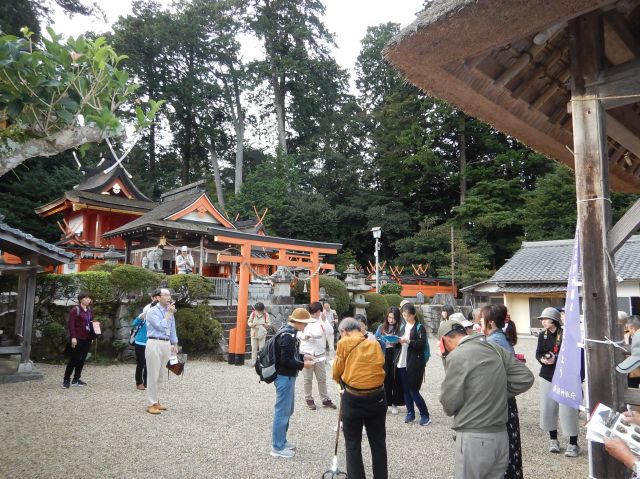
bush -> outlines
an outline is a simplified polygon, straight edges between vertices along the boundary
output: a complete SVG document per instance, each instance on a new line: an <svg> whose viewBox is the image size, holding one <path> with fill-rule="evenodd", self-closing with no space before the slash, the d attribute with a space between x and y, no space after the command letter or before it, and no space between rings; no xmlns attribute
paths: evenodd
<svg viewBox="0 0 640 479"><path fill-rule="evenodd" d="M339 317L348 311L350 299L349 294L344 283L339 279L328 276L320 275L320 287L325 289L326 293L332 298L331 305ZM304 281L298 281L294 288L293 295L295 296L297 304L308 304L310 301L310 297L309 292L303 292L304 286Z"/></svg>
<svg viewBox="0 0 640 479"><path fill-rule="evenodd" d="M91 265L88 269L88 271L95 271L106 272L110 273L114 271L113 270L122 265L115 263L99 263L101 264L97 264Z"/></svg>
<svg viewBox="0 0 640 479"><path fill-rule="evenodd" d="M162 280L162 275L154 272L147 269L127 264L119 265L111 271L111 281L121 297L129 293L139 295L146 297L148 290L157 288Z"/></svg>
<svg viewBox="0 0 640 479"><path fill-rule="evenodd" d="M189 353L200 352L211 352L217 348L219 340L222 336L223 329L221 324L213 318L212 309L203 305L193 308L186 308L178 309L175 314L178 339L185 351Z"/></svg>
<svg viewBox="0 0 640 479"><path fill-rule="evenodd" d="M42 274L37 276L36 285L36 293L38 305L42 305L51 303L56 299L70 299L76 297L78 292L77 279L76 274L69 274L65 275L57 274Z"/></svg>
<svg viewBox="0 0 640 479"><path fill-rule="evenodd" d="M84 272L81 272L74 275L77 279L78 290L83 291L88 291L92 296L96 303L107 302L112 302L116 300L116 292L111 280L111 274L103 271L88 271Z"/></svg>
<svg viewBox="0 0 640 479"><path fill-rule="evenodd" d="M394 306L399 307L401 302L404 298L398 294L384 294L385 300L386 300L389 307Z"/></svg>
<svg viewBox="0 0 640 479"><path fill-rule="evenodd" d="M402 291L402 285L401 285L397 283L387 283L383 285L382 285L379 290L380 294L387 295L393 294L398 295L400 295Z"/></svg>
<svg viewBox="0 0 640 479"><path fill-rule="evenodd" d="M42 340L44 345L59 353L63 350L66 345L67 339L66 327L54 321L50 321L43 325L41 330L42 334Z"/></svg>
<svg viewBox="0 0 640 479"><path fill-rule="evenodd" d="M389 307L384 295L376 293L365 293L364 295L365 301L370 303L366 311L367 315L368 323L372 324L376 322L381 322L383 321Z"/></svg>
<svg viewBox="0 0 640 479"><path fill-rule="evenodd" d="M168 287L172 289L177 296L177 301L179 304L186 305L196 301L208 299L213 291L213 283L204 277L199 275L189 274L184 274L180 275L174 275L168 276Z"/></svg>

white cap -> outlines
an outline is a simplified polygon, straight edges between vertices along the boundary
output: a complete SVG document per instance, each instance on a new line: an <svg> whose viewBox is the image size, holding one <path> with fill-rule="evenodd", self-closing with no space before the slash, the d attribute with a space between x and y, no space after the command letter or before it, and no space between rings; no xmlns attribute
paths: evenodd
<svg viewBox="0 0 640 479"><path fill-rule="evenodd" d="M181 251L184 252L188 251L188 247L185 245L184 245L181 247Z"/></svg>

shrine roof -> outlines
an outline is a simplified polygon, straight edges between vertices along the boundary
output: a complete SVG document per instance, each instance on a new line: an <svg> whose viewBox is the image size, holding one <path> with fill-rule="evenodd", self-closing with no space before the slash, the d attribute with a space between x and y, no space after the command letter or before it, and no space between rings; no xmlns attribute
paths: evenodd
<svg viewBox="0 0 640 479"><path fill-rule="evenodd" d="M16 228L13 228L4 222L4 216L0 214L0 249L4 251L20 257L32 254L38 255L45 260L46 264L56 264L67 263L74 259L75 255L67 252L63 249L35 237Z"/></svg>
<svg viewBox="0 0 640 479"><path fill-rule="evenodd" d="M87 171L87 175L82 182L75 186L73 190L80 191L85 191L97 193L102 193L103 189L115 180L120 179L125 187L129 190L136 200L151 202L151 200L138 189L131 179L129 174L120 164L113 169L113 165L103 165L102 168L97 168Z"/></svg>
<svg viewBox="0 0 640 479"><path fill-rule="evenodd" d="M216 209L203 187L204 182L200 181L163 194L160 203L155 208L129 223L104 234L104 239L122 235L130 235L140 233L149 229L165 229L177 231L186 231L203 234L207 234L207 228L212 226L212 222L202 222L186 219L171 219L175 216L187 211L199 201L204 201L209 208L214 208L216 213L226 220L230 226L233 224Z"/></svg>

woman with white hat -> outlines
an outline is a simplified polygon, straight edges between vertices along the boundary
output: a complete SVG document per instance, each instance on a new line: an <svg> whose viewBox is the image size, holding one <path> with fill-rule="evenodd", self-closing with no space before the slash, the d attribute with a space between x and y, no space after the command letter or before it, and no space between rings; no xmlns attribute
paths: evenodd
<svg viewBox="0 0 640 479"><path fill-rule="evenodd" d="M569 444L565 452L566 457L576 457L581 453L577 442L578 436L578 411L568 406L559 403L549 397L549 393L552 387L551 383L555 369L557 356L560 350L563 337L563 330L561 326L560 311L552 306L544 309L538 318L541 322L544 329L539 335L535 358L541 363L539 386L540 396L540 428L549 433L550 441L549 451L553 453L560 453L560 447L558 439L558 421L565 435L569 436Z"/></svg>

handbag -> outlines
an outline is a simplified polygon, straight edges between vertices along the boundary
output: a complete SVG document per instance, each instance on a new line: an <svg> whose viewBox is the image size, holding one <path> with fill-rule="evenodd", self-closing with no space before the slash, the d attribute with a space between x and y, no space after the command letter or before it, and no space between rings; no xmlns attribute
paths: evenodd
<svg viewBox="0 0 640 479"><path fill-rule="evenodd" d="M184 373L185 365L187 361L187 354L179 353L174 357L170 357L169 361L167 362L166 366L168 370L168 378L169 376L169 370L178 376Z"/></svg>

